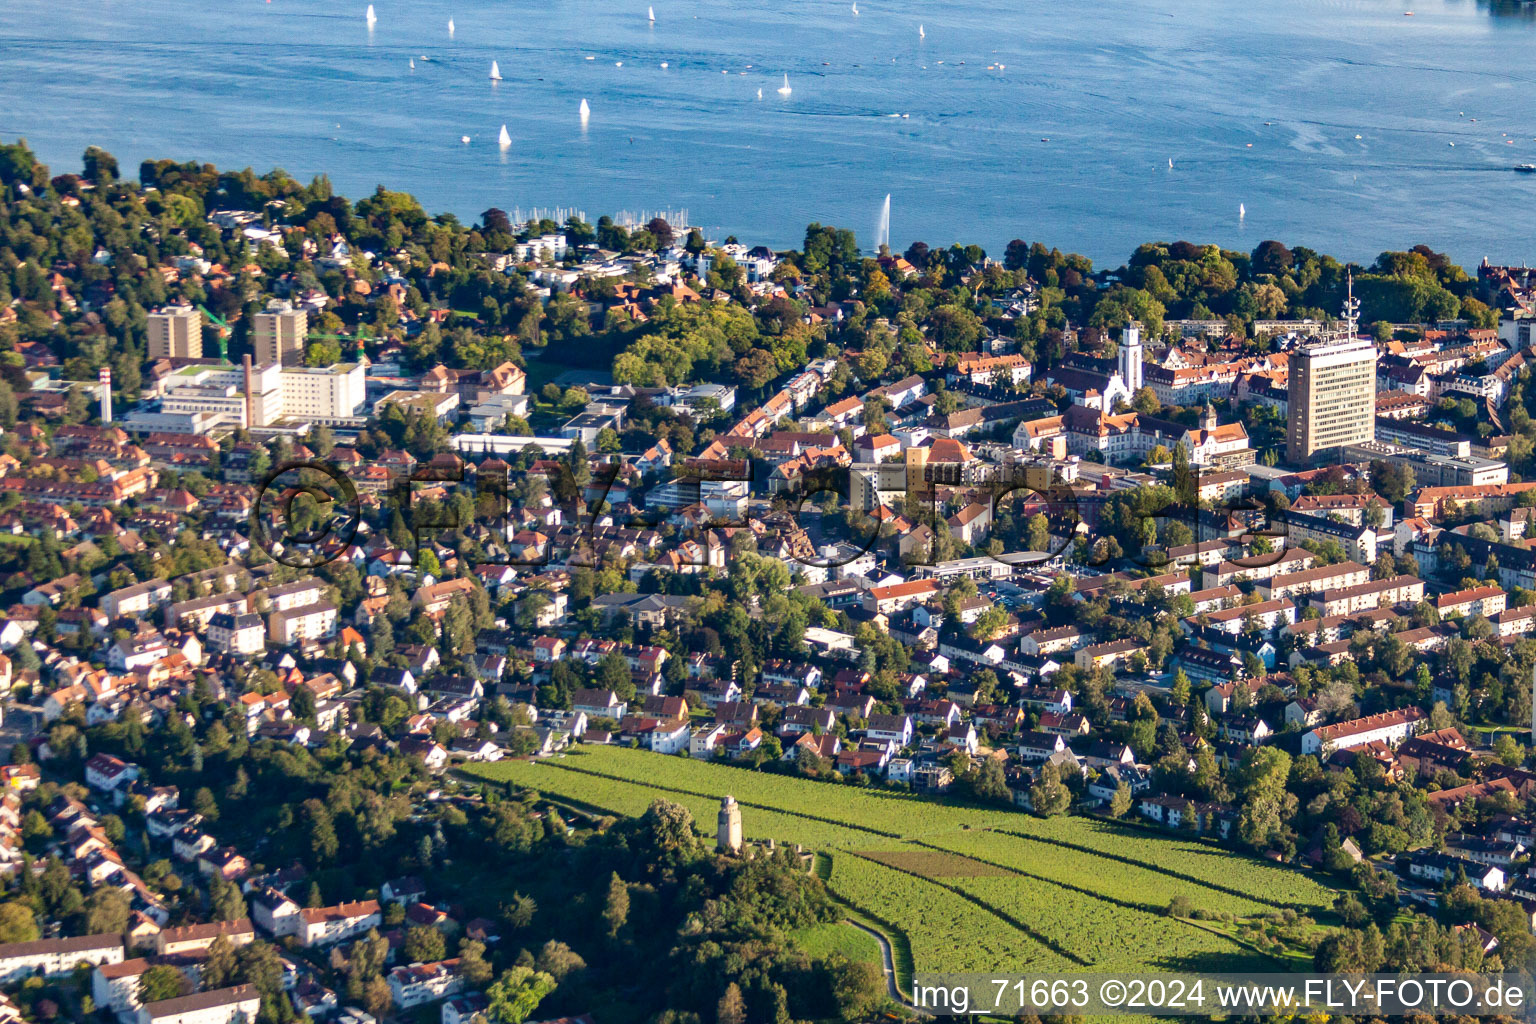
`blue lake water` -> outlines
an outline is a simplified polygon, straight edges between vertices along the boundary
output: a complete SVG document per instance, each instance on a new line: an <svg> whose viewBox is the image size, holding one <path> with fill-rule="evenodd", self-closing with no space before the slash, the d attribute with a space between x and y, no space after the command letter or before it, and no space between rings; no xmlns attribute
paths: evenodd
<svg viewBox="0 0 1536 1024"><path fill-rule="evenodd" d="M810 220L850 227L871 245L884 195L892 194L892 243L976 241L995 254L1014 236L1076 250L1114 266L1142 240L1182 237L1246 249L1269 237L1367 261L1379 251L1425 241L1467 264L1532 256L1536 175L1515 174L1513 164L1536 163L1536 22L1517 4L1490 8L1485 0L1043 0L860 0L857 17L843 0L654 0L657 23L647 23L645 0L374 0L379 22L370 30L355 0L7 0L0 4L0 137L24 135L55 170L76 169L86 144L104 145L131 174L146 156L328 175L354 199L379 183L416 193L429 208L475 218L483 209L577 208L587 214L680 208L717 236L794 246ZM513 140L504 152L495 141L504 122ZM577 114L583 97L592 108L585 127ZM494 58L505 80L487 78Z"/></svg>

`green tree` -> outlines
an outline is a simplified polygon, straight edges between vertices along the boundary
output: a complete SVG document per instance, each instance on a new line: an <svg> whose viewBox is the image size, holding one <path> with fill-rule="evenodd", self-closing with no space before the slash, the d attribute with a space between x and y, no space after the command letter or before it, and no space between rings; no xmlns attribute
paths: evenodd
<svg viewBox="0 0 1536 1024"><path fill-rule="evenodd" d="M247 916L247 907L239 888L234 884L215 876L210 883L209 898L211 915L215 921L237 921Z"/></svg>
<svg viewBox="0 0 1536 1024"><path fill-rule="evenodd" d="M31 907L21 901L10 901L0 904L0 943L14 943L36 941L40 936L35 915Z"/></svg>
<svg viewBox="0 0 1536 1024"><path fill-rule="evenodd" d="M1257 850L1264 850L1285 839L1287 822L1296 805L1296 798L1285 790L1291 766L1291 758L1286 752L1275 747L1251 748L1245 755L1238 772L1243 796L1238 824L1238 834L1244 843Z"/></svg>
<svg viewBox="0 0 1536 1024"><path fill-rule="evenodd" d="M118 178L119 168L117 159L110 153L96 146L90 146L85 151L83 157L83 178L97 185L104 186L112 183Z"/></svg>
<svg viewBox="0 0 1536 1024"><path fill-rule="evenodd" d="M546 996L556 988L556 980L547 973L535 971L527 966L518 966L505 971L486 991L488 1002L487 1013L490 1019L509 1024L520 1024L528 1018Z"/></svg>
<svg viewBox="0 0 1536 1024"><path fill-rule="evenodd" d="M1040 771L1039 781L1030 789L1032 808L1041 817L1053 817L1064 813L1071 807L1071 791L1062 783L1057 765L1047 763Z"/></svg>
<svg viewBox="0 0 1536 1024"><path fill-rule="evenodd" d="M1501 764L1511 767L1519 767L1523 765L1525 758L1525 751L1521 744L1508 732L1499 734L1493 745L1493 752Z"/></svg>
<svg viewBox="0 0 1536 1024"><path fill-rule="evenodd" d="M139 976L138 995L141 1004L176 998L190 992L190 985L185 975L177 967L167 964L157 964L148 968Z"/></svg>
<svg viewBox="0 0 1536 1024"><path fill-rule="evenodd" d="M1122 781L1117 787L1109 803L1109 812L1112 817L1121 818L1130 810L1132 803L1132 794L1130 786Z"/></svg>
<svg viewBox="0 0 1536 1024"><path fill-rule="evenodd" d="M417 925L408 929L405 940L405 954L409 962L435 962L444 959L446 955L446 943L442 932L436 928L426 925Z"/></svg>
<svg viewBox="0 0 1536 1024"><path fill-rule="evenodd" d="M460 973L470 985L478 988L490 981L493 976L493 970L484 957L485 947L483 943L467 938L460 942L458 954L460 961Z"/></svg>
<svg viewBox="0 0 1536 1024"><path fill-rule="evenodd" d="M607 890L602 917L608 936L613 939L627 925L630 906L630 897L628 888L616 872L611 875Z"/></svg>
<svg viewBox="0 0 1536 1024"><path fill-rule="evenodd" d="M208 787L201 787L196 790L193 799L193 809L199 814L210 821L216 821L219 816L219 808L212 792Z"/></svg>
<svg viewBox="0 0 1536 1024"><path fill-rule="evenodd" d="M120 933L126 930L131 910L129 899L121 890L107 886L101 886L92 893L86 904L85 930L90 934L111 933Z"/></svg>
<svg viewBox="0 0 1536 1024"><path fill-rule="evenodd" d="M735 982L729 982L716 1007L716 1018L717 1024L746 1024L747 1016L745 1002L739 987Z"/></svg>
<svg viewBox="0 0 1536 1024"><path fill-rule="evenodd" d="M535 965L537 970L551 975L558 982L564 981L567 976L585 969L586 964L583 958L563 942L550 938L541 948L537 956Z"/></svg>
<svg viewBox="0 0 1536 1024"><path fill-rule="evenodd" d="M328 863L336 857L339 849L339 842L330 810L323 802L317 799L310 799L303 803L303 814L309 825L309 844L312 855L321 863Z"/></svg>
<svg viewBox="0 0 1536 1024"><path fill-rule="evenodd" d="M1181 667L1176 672L1170 695L1174 704L1179 707L1184 707L1189 703L1191 692L1191 686L1189 678Z"/></svg>
<svg viewBox="0 0 1536 1024"><path fill-rule="evenodd" d="M386 1017L393 1004L392 990L384 976L375 976L365 984L363 999L364 1008L371 1014L380 1018Z"/></svg>
<svg viewBox="0 0 1536 1024"><path fill-rule="evenodd" d="M981 765L972 784L973 791L979 799L1007 802L1011 799L1001 761L995 757L987 757L982 760Z"/></svg>
<svg viewBox="0 0 1536 1024"><path fill-rule="evenodd" d="M1050 552L1050 538L1049 521L1042 513L1036 513L1027 520L1027 540L1028 550L1036 552Z"/></svg>

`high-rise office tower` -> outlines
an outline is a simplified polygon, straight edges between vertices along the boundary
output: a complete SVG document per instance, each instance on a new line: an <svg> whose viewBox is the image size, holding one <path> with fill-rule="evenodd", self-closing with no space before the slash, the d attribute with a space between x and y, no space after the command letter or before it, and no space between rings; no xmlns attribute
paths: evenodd
<svg viewBox="0 0 1536 1024"><path fill-rule="evenodd" d="M147 342L148 356L151 360L166 358L197 359L202 357L202 319L199 311L189 307L167 307L147 316Z"/></svg>
<svg viewBox="0 0 1536 1024"><path fill-rule="evenodd" d="M265 311L254 315L252 325L252 345L257 365L281 364L286 365L299 365L303 363L305 341L308 331L306 311L279 307L270 307Z"/></svg>
<svg viewBox="0 0 1536 1024"><path fill-rule="evenodd" d="M1306 464L1317 451L1370 441L1375 439L1376 351L1373 341L1355 337L1358 303L1352 298L1352 280L1345 310L1344 335L1303 345L1291 358L1288 386L1289 400L1286 459L1294 464Z"/></svg>

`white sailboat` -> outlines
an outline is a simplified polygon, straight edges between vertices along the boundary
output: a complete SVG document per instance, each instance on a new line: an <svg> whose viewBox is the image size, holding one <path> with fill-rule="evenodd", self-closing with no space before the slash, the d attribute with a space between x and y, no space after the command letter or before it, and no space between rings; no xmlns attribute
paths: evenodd
<svg viewBox="0 0 1536 1024"><path fill-rule="evenodd" d="M926 34L923 25L920 24L919 29L919 35L921 39L925 38Z"/></svg>
<svg viewBox="0 0 1536 1024"><path fill-rule="evenodd" d="M454 20L450 17L447 26L450 36L453 36L455 32L455 25Z"/></svg>
<svg viewBox="0 0 1536 1024"><path fill-rule="evenodd" d="M651 23L655 23L656 19L653 6L648 6L648 21Z"/></svg>
<svg viewBox="0 0 1536 1024"><path fill-rule="evenodd" d="M461 143L468 145L471 141L471 136L465 135L461 137Z"/></svg>
<svg viewBox="0 0 1536 1024"><path fill-rule="evenodd" d="M499 81L503 79L503 77L500 72L498 63L493 60L489 74L489 78L493 81Z"/></svg>
<svg viewBox="0 0 1536 1024"><path fill-rule="evenodd" d="M1239 207L1239 212L1240 220L1245 218L1246 212L1245 205L1240 202Z"/></svg>
<svg viewBox="0 0 1536 1024"><path fill-rule="evenodd" d="M1168 168L1173 170L1174 164L1172 158L1168 158Z"/></svg>
<svg viewBox="0 0 1536 1024"><path fill-rule="evenodd" d="M784 76L783 85L776 91L783 96L787 96L791 94L792 90L788 82L787 73Z"/></svg>
<svg viewBox="0 0 1536 1024"><path fill-rule="evenodd" d="M415 70L415 62L413 57L409 61L409 66L411 70Z"/></svg>
<svg viewBox="0 0 1536 1024"><path fill-rule="evenodd" d="M757 92L757 99L761 100L763 98L762 89L758 87Z"/></svg>
<svg viewBox="0 0 1536 1024"><path fill-rule="evenodd" d="M582 98L579 107L579 115L584 123L590 116L590 107L586 98Z"/></svg>
<svg viewBox="0 0 1536 1024"><path fill-rule="evenodd" d="M366 22L371 27L377 22L377 18L374 7L371 3L367 8L366 15Z"/></svg>
<svg viewBox="0 0 1536 1024"><path fill-rule="evenodd" d="M852 14L856 16L860 14L856 0L852 5Z"/></svg>
<svg viewBox="0 0 1536 1024"><path fill-rule="evenodd" d="M510 147L512 140L505 123L501 127L498 142L502 148Z"/></svg>

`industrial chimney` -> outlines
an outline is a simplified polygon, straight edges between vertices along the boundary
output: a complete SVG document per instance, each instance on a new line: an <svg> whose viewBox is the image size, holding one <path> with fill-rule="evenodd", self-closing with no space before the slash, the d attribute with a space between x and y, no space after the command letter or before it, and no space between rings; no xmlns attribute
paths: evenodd
<svg viewBox="0 0 1536 1024"><path fill-rule="evenodd" d="M243 356L243 371L245 410L245 426L248 430L254 423L254 413L252 399L252 379L253 373L252 356L248 353Z"/></svg>
<svg viewBox="0 0 1536 1024"><path fill-rule="evenodd" d="M103 424L109 424L113 419L111 385L111 371L109 367L103 366L99 371L99 384L100 418Z"/></svg>

